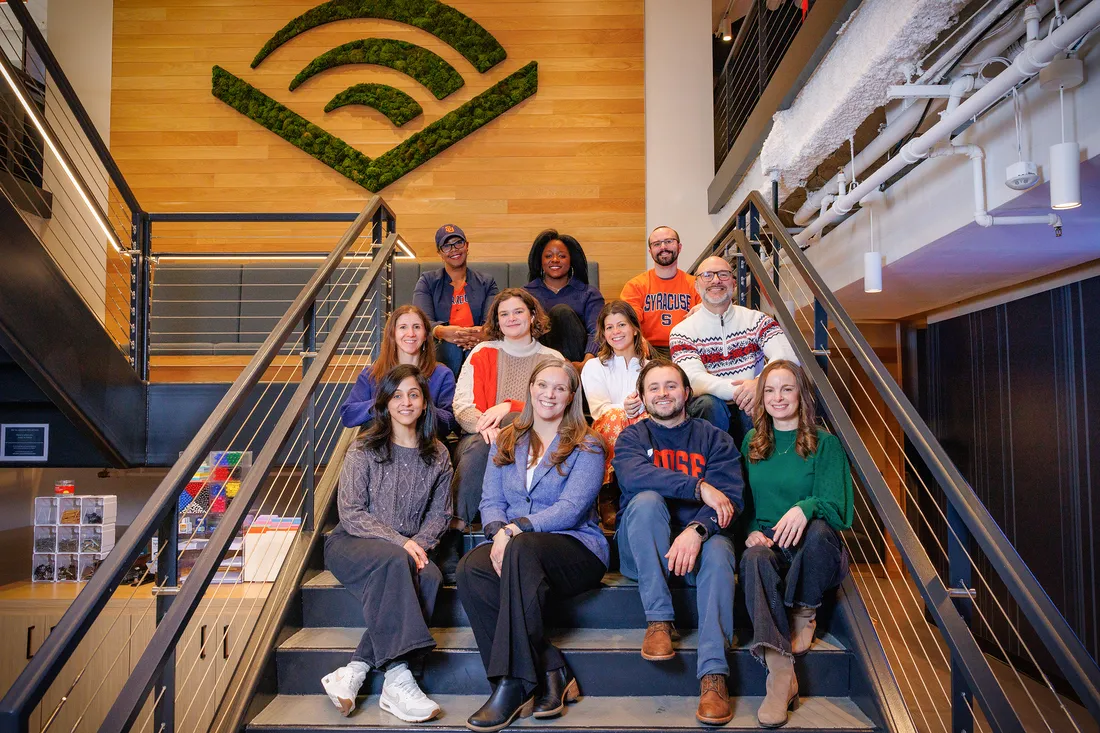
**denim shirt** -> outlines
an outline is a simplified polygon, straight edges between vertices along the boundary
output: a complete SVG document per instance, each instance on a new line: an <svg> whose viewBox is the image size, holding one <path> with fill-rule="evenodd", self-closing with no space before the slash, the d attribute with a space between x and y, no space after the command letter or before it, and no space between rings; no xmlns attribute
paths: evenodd
<svg viewBox="0 0 1100 733"><path fill-rule="evenodd" d="M432 327L449 324L453 295L453 285L445 268L422 273L414 288L413 304L425 312L428 317ZM482 326L487 319L488 309L498 292L497 284L492 276L484 275L468 267L466 279L466 296L475 325Z"/></svg>

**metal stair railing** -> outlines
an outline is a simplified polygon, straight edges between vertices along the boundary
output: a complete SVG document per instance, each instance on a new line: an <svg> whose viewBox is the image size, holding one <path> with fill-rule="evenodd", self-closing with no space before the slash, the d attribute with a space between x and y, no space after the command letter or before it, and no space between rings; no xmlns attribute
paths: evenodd
<svg viewBox="0 0 1100 733"><path fill-rule="evenodd" d="M393 252L408 247L394 231L396 217L381 198L375 195L351 224L193 438L124 535L103 562L0 703L0 731L27 731L34 710L47 692L59 701L54 709L44 705L42 730L52 729L62 713L73 729L128 730L135 722L152 686L157 685L149 713L159 730L175 729L175 648L185 630L201 637L201 659L217 648L227 661L233 652L221 605L214 620L206 618L211 608L199 609L200 601L220 601L239 620L245 600L262 600L266 585L218 586L219 563L233 554L243 563L242 541L235 539L250 509L299 518L300 531L312 530L314 480L322 452L338 443L339 421L336 408L377 345L376 307L388 312L392 306ZM181 584L178 567L183 548L197 541L177 535L180 494L213 447L221 449L234 428L229 447L239 451L238 441L266 441L208 540L186 579ZM107 670L129 664L125 651L138 642L137 627L118 631L104 610L137 557L156 536L160 543L152 558L160 569L146 613L155 605L157 628L121 689L112 690L100 663L95 675L85 674L90 666L83 662L70 686L57 690L73 676L69 658L102 636L91 657L116 653ZM65 707L74 687L85 683L96 688L89 698L114 699L111 711L91 710L91 700L75 719ZM301 358L300 366L282 365L271 374L281 348L298 326L303 326L294 350ZM319 350L313 342L316 321L327 319L334 325ZM194 667L179 670L205 684L212 669ZM106 634L84 638L100 616L100 624L112 623ZM187 700L182 731L204 727L185 721L194 700ZM207 638L206 629L212 622L221 639ZM187 624L198 608L203 626ZM110 617L122 617L116 598ZM331 285L323 303L318 297L327 283ZM215 670L213 684L221 684L221 673ZM292 447L283 450L296 426ZM347 338L357 339L349 352ZM135 599L137 588L123 606ZM100 654L107 638L110 648ZM259 559L275 563L274 556Z"/></svg>
<svg viewBox="0 0 1100 733"><path fill-rule="evenodd" d="M750 194L694 264L715 253L735 263L743 304L758 308L761 291L813 381L833 429L842 440L858 476L885 529L872 528L897 547L927 611L935 620L948 652L934 640L912 639L922 647L914 652L905 638L893 660L910 659L897 673L920 678L907 680L918 698L949 703L953 730L970 730L982 725L969 701L975 695L992 730L1023 730L1018 709L1027 702L1007 697L968 626L975 611L985 625L991 623L976 603L971 581L975 564L970 539L982 552L1076 692L1090 716L1100 720L1100 675L1097 665L899 387L893 377L759 193ZM876 436L861 439L851 418L858 411L858 418L897 429L909 439L946 498L946 511L939 512L947 529L945 543L935 538L949 581L945 583L885 481L886 467L876 467L867 449L873 439L886 457L889 446ZM900 632L920 628L907 611L903 592L888 578L894 599L887 598L881 578L860 587L866 595L871 588L882 594L881 620L890 615ZM951 669L950 694L935 674L924 676L919 657L938 662L936 652ZM1070 723L1043 721L1050 730L1080 729L1064 703L1059 702ZM905 492L906 471L890 464ZM993 600L1018 638L1019 632L1000 603ZM841 369L847 369L856 389L845 385ZM895 617L895 607L900 605L909 627ZM845 406L837 387L848 392L850 406ZM830 327L842 343L829 344ZM989 582L978 572L976 580L988 590ZM926 720L924 729L936 729L935 722ZM1056 697L1052 684L1043 676L1049 691ZM876 396L882 403L881 409L871 399ZM932 526L922 511L920 519Z"/></svg>

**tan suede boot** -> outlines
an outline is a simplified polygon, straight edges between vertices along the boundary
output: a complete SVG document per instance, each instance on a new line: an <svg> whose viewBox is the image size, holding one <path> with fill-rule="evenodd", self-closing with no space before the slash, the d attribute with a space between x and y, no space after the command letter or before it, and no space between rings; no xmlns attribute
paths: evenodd
<svg viewBox="0 0 1100 733"><path fill-rule="evenodd" d="M786 725L788 718L788 710L796 709L799 703L798 692L798 685L794 670L792 658L770 648L765 648L764 652L768 671L766 683L766 695L760 706L757 716L758 722L762 727L774 728Z"/></svg>
<svg viewBox="0 0 1100 733"><path fill-rule="evenodd" d="M813 644L816 627L816 609L798 606L790 611L790 621L792 653L796 656L800 656L806 653Z"/></svg>

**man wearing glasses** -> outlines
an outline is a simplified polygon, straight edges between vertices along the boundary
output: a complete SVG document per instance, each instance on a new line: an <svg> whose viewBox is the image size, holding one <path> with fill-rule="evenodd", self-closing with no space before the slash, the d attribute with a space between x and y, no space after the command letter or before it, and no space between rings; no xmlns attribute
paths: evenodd
<svg viewBox="0 0 1100 733"><path fill-rule="evenodd" d="M752 424L751 416L756 403L756 379L768 360L785 359L798 363L797 356L777 322L767 314L733 304L734 274L730 264L720 257L714 256L704 260L698 268L695 284L703 305L673 329L670 335L670 348L673 361L681 366L689 377L694 396L688 406L689 415L702 418L731 434L739 446Z"/></svg>
<svg viewBox="0 0 1100 733"><path fill-rule="evenodd" d="M471 349L482 340L482 327L486 318L486 312L498 291L495 279L469 268L467 262L469 243L462 229L453 224L445 224L438 229L435 235L436 248L443 262L443 268L423 273L416 284L413 295L413 304L425 312L432 324L432 334L436 340L437 359L451 369L456 378Z"/></svg>
<svg viewBox="0 0 1100 733"><path fill-rule="evenodd" d="M623 288L620 298L632 306L639 318L643 335L659 355L669 358L669 341L671 329L685 319L692 307L698 305L700 301L695 285L695 278L679 269L677 263L682 246L677 232L670 227L659 226L650 233L648 240L648 250L654 262L654 267L628 281Z"/></svg>

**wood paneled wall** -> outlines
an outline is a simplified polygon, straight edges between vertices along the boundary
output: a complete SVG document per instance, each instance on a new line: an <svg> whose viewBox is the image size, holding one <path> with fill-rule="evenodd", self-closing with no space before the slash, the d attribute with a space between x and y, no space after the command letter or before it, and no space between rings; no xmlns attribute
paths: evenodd
<svg viewBox="0 0 1100 733"><path fill-rule="evenodd" d="M644 99L643 0L453 0L449 3L482 24L505 47L509 58L482 75L456 51L424 31L394 22L371 20L342 21L317 28L285 44L253 71L249 61L276 30L321 0L115 0L111 149L143 206L150 211L355 211L371 196L368 192L211 96L211 66L218 64L374 157L530 61L539 61L539 93L380 192L397 210L399 229L421 255L435 259L432 235L439 225L452 221L463 227L474 244L472 260L523 260L538 231L552 226L577 237L600 266L604 293L616 296L626 280L644 267ZM328 71L289 93L289 80L314 57L338 44L364 37L395 38L417 43L439 54L461 73L467 84L442 102L406 75L378 66L354 66ZM380 113L364 108L345 108L326 114L322 107L337 91L364 80L387 83L406 91L424 107L424 115L397 130Z"/></svg>

